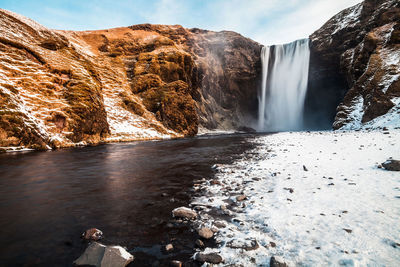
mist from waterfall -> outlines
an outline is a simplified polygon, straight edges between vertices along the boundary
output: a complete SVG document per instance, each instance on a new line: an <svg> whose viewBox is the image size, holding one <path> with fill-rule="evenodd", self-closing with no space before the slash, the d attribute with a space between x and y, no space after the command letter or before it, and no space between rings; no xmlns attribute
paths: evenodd
<svg viewBox="0 0 400 267"><path fill-rule="evenodd" d="M262 82L259 94L259 110L258 131L278 131L299 130L303 130L303 112L308 80L309 61L310 57L309 39L301 39L288 44L276 45L269 47L263 47L261 52L262 70Z"/></svg>

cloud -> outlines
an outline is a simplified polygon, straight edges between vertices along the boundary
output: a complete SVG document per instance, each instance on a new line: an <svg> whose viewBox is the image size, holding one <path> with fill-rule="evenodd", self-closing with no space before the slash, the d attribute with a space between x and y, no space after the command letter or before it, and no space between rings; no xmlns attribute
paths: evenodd
<svg viewBox="0 0 400 267"><path fill-rule="evenodd" d="M238 32L263 44L272 44L283 43L306 37L323 25L328 19L340 11L361 1L361 0L249 0L152 0L128 0L124 1L108 0L88 0L82 1L60 0L41 0L41 6L35 0L2 0L4 4L3 8L8 8L16 12L31 18L51 28L77 30L102 29L121 26L125 26L142 23L167 24L179 24L190 28L194 27L218 31L223 30L230 30Z"/></svg>
<svg viewBox="0 0 400 267"><path fill-rule="evenodd" d="M169 24L181 24L187 27L195 27L213 30L233 30L264 44L271 44L284 43L307 37L321 26L334 15L344 9L362 1L360 0L289 0L285 1L277 0L257 0L245 1L241 0L211 1L201 1L201 7L198 1L168 0L161 0L156 4L157 8L147 17L149 21L156 23Z"/></svg>

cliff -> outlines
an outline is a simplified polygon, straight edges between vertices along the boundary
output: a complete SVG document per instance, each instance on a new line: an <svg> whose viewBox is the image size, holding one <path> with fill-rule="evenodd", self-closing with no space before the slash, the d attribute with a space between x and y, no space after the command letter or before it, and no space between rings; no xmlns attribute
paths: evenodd
<svg viewBox="0 0 400 267"><path fill-rule="evenodd" d="M41 149L64 147L103 142L191 136L197 134L199 127L207 129L234 129L246 125L257 106L257 86L260 69L259 44L234 32L214 32L196 29L186 29L178 25L171 26L146 24L105 30L76 32L50 30L31 20L6 10L0 10L0 147L25 147Z"/></svg>
<svg viewBox="0 0 400 267"><path fill-rule="evenodd" d="M333 119L333 129L364 129L384 127L400 127L400 3L395 0L380 1L376 0L365 0L365 1L341 12L331 19L311 36L310 83L308 102L308 112L313 113L322 111ZM336 113L334 107L338 105Z"/></svg>

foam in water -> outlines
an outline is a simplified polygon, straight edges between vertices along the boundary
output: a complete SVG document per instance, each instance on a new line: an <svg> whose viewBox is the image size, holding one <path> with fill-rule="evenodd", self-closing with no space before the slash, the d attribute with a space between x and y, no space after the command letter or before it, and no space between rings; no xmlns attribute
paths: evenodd
<svg viewBox="0 0 400 267"><path fill-rule="evenodd" d="M261 52L262 68L262 83L259 98L259 112L258 131L276 131L299 130L303 129L303 112L308 80L309 58L310 58L309 39L301 39L288 44L276 45L269 47L263 47Z"/></svg>

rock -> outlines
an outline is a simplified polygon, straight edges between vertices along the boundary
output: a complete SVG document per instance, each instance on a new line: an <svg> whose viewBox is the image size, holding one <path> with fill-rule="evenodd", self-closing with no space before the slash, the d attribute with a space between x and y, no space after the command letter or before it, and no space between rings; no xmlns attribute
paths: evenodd
<svg viewBox="0 0 400 267"><path fill-rule="evenodd" d="M392 68L384 64L389 58L396 57L400 35L398 22L400 18L398 10L398 1L385 0L379 1L366 0L337 14L310 36L311 41L309 86L306 99L305 114L314 115L315 121L322 116L326 118L334 117L333 128L357 129L364 126L368 122L376 118L378 125L381 121L385 126L385 121L378 118L389 112L394 105L394 98L400 96L400 81L390 78L400 74L400 68ZM352 117L353 112L360 112L360 119Z"/></svg>
<svg viewBox="0 0 400 267"><path fill-rule="evenodd" d="M194 257L196 261L203 262L201 263L205 262L214 264L218 264L224 261L223 260L223 259L219 254L215 253L205 253L197 252Z"/></svg>
<svg viewBox="0 0 400 267"><path fill-rule="evenodd" d="M303 169L304 171L308 171L307 167L304 165L303 164Z"/></svg>
<svg viewBox="0 0 400 267"><path fill-rule="evenodd" d="M270 263L270 267L288 267L288 266L280 257L274 256L272 258L271 256Z"/></svg>
<svg viewBox="0 0 400 267"><path fill-rule="evenodd" d="M238 201L242 201L246 199L246 195L240 195L236 197L237 202Z"/></svg>
<svg viewBox="0 0 400 267"><path fill-rule="evenodd" d="M182 218L190 220L197 218L197 214L194 210L184 207L180 207L178 208L177 208L172 211L172 215L173 217Z"/></svg>
<svg viewBox="0 0 400 267"><path fill-rule="evenodd" d="M212 230L211 229L206 227L203 227L198 230L198 232L199 236L205 239L208 239L212 238L214 234Z"/></svg>
<svg viewBox="0 0 400 267"><path fill-rule="evenodd" d="M195 245L199 248L204 248L205 246L203 242L204 241L202 241L199 239L197 239L195 243Z"/></svg>
<svg viewBox="0 0 400 267"><path fill-rule="evenodd" d="M174 248L172 244L167 244L165 247L165 251L168 252L174 251L173 250Z"/></svg>
<svg viewBox="0 0 400 267"><path fill-rule="evenodd" d="M128 252L123 248L119 246L107 246L105 250L103 258L101 262L101 267L123 267L127 265L134 260L134 257Z"/></svg>
<svg viewBox="0 0 400 267"><path fill-rule="evenodd" d="M400 171L400 160L396 160L390 159L381 164L386 170L393 171Z"/></svg>
<svg viewBox="0 0 400 267"><path fill-rule="evenodd" d="M182 262L177 260L174 260L170 262L170 266L173 267L182 267L183 266Z"/></svg>
<svg viewBox="0 0 400 267"><path fill-rule="evenodd" d="M97 241L103 238L103 234L102 231L96 228L92 228L87 230L83 233L82 233L81 237L86 240L90 240Z"/></svg>
<svg viewBox="0 0 400 267"><path fill-rule="evenodd" d="M226 224L224 222L220 221L215 221L213 224L214 226L218 228L222 228L226 227Z"/></svg>
<svg viewBox="0 0 400 267"><path fill-rule="evenodd" d="M106 246L96 242L94 242L89 245L81 256L76 260L74 262L75 265L84 265L101 266L101 262L105 251Z"/></svg>
<svg viewBox="0 0 400 267"><path fill-rule="evenodd" d="M111 129L109 123L118 127L125 123L144 130L150 130L160 135L175 137L196 135L199 125L209 129L221 127L235 129L241 126L248 126L250 117L256 117L253 104L257 101L258 82L261 70L260 44L231 31L216 32L197 29L186 29L181 26L156 25L144 24L97 31L54 31L38 25L31 27L19 15L0 9L0 38L2 42L2 53L15 60L0 59L0 70L7 83L7 93L1 94L2 112L0 119L0 146L21 146L37 148L73 146L78 143L95 144L108 140L133 139L143 137L141 131L127 132L123 137ZM38 94L37 100L30 98L28 105L33 106L42 115L38 116L28 109L24 112L14 112L13 104L24 102L22 95L33 95ZM127 114L124 121L116 114ZM29 123L25 123L28 117L35 118ZM64 90L62 94L48 93ZM17 85L24 78L24 86ZM109 97L112 105L106 102ZM82 46L86 49L74 49Z"/></svg>
<svg viewBox="0 0 400 267"><path fill-rule="evenodd" d="M344 228L342 229L348 233L352 233L352 231L353 230Z"/></svg>
<svg viewBox="0 0 400 267"><path fill-rule="evenodd" d="M236 249L243 249L247 251L255 250L259 248L259 245L257 241L253 239L249 240L243 240L245 241L239 240L234 240L230 241L225 245L228 247Z"/></svg>

